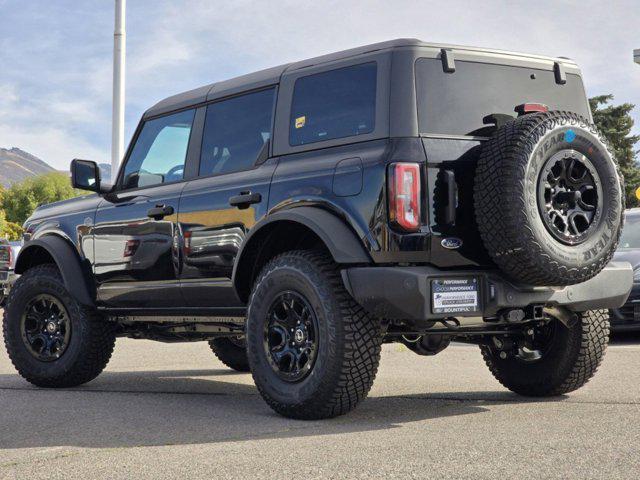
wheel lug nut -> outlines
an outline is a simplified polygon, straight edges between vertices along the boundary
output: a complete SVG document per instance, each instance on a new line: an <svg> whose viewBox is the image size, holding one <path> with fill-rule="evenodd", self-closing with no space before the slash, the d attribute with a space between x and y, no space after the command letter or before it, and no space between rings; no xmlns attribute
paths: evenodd
<svg viewBox="0 0 640 480"><path fill-rule="evenodd" d="M503 351L499 353L499 355L502 360L503 360L507 358L507 353Z"/></svg>

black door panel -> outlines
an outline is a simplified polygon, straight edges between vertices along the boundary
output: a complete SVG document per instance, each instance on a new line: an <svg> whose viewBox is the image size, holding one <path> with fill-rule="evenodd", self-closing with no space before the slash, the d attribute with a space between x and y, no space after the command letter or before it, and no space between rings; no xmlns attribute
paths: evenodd
<svg viewBox="0 0 640 480"><path fill-rule="evenodd" d="M181 289L188 307L234 308L242 305L236 294L231 281L234 264L249 229L266 214L271 180L278 159L266 159L269 149L276 88L268 88L215 102L207 106L206 110L199 169L200 178L190 181L184 189L179 208L179 226L182 237L180 255L181 277Z"/></svg>
<svg viewBox="0 0 640 480"><path fill-rule="evenodd" d="M186 183L179 183L158 186L143 190L145 194L127 198L126 192L113 198L113 202L105 200L98 207L93 233L95 248L94 272L98 285L98 301L108 307L155 308L162 307L179 306L184 304L179 289L177 254L174 245L178 239L177 222L177 211L180 193ZM174 213L157 219L149 218L149 210L158 208L162 204L166 210L173 209Z"/></svg>
<svg viewBox="0 0 640 480"><path fill-rule="evenodd" d="M270 182L277 163L276 159L272 159L251 170L195 180L188 183L183 192L180 205L179 220L183 237L181 282L183 294L189 307L233 307L240 306L241 302L236 296L231 281L233 267L240 249L248 232L256 222L266 214ZM234 206L229 203L237 196L252 196L250 203L245 199Z"/></svg>
<svg viewBox="0 0 640 480"><path fill-rule="evenodd" d="M475 168L482 146L482 141L475 139L456 139L424 138L423 143L426 151L427 161L428 204L432 207L428 215L431 231L431 262L439 267L474 266L487 266L493 265L483 246L476 224L473 199L474 191ZM444 247L442 243L445 238L463 239L461 246L454 249Z"/></svg>

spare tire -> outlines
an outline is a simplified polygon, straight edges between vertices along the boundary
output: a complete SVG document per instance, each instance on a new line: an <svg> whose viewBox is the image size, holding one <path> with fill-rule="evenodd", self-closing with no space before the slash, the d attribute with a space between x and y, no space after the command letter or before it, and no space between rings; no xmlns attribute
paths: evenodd
<svg viewBox="0 0 640 480"><path fill-rule="evenodd" d="M561 286L579 283L597 275L610 260L617 246L623 222L624 204L624 190L621 176L603 137L591 122L573 113L558 111L524 115L500 127L494 136L483 145L476 172L474 194L476 220L484 246L498 267L514 280L528 284Z"/></svg>

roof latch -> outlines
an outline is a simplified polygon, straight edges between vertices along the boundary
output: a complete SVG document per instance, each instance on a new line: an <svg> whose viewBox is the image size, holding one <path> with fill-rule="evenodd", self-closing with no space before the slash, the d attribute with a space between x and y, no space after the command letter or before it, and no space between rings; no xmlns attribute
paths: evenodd
<svg viewBox="0 0 640 480"><path fill-rule="evenodd" d="M555 62L554 65L554 70L555 80L557 84L559 84L563 85L567 83L566 73L563 67L559 62Z"/></svg>
<svg viewBox="0 0 640 480"><path fill-rule="evenodd" d="M444 73L451 73L455 72L455 62L453 53L450 49L446 49L442 48L441 51L441 57L443 68Z"/></svg>

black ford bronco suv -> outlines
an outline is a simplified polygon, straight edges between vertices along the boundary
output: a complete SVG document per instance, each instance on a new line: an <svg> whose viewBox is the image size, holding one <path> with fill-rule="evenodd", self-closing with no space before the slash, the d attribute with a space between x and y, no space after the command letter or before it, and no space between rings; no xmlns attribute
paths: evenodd
<svg viewBox="0 0 640 480"><path fill-rule="evenodd" d="M455 340L479 345L489 370L509 390L528 396L555 396L580 388L594 374L604 354L609 332L607 309L621 307L631 288L633 271L628 263L609 263L621 232L624 206L622 180L607 145L593 125L579 69L571 60L464 47L433 45L414 40L395 40L285 65L199 88L161 101L144 114L112 186L104 184L94 161L72 161L72 184L95 194L39 207L25 224L25 243L14 270L21 275L9 295L3 326L6 349L21 376L41 387L71 387L93 380L108 363L117 337L175 341L207 341L223 363L239 371L250 371L261 394L272 409L288 417L311 419L331 417L350 411L366 396L375 378L383 342L400 342L419 355L435 355Z"/></svg>

